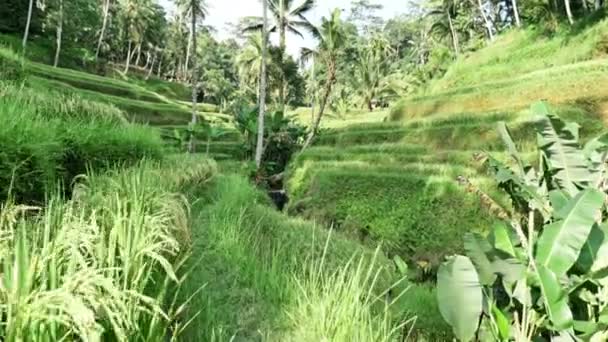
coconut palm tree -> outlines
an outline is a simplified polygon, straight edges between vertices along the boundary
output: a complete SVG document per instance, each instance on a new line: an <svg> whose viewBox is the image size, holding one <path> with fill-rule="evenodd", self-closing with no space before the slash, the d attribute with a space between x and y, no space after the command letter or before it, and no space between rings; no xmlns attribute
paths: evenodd
<svg viewBox="0 0 608 342"><path fill-rule="evenodd" d="M30 0L29 3L27 19L22 43L22 52L25 56L26 47L29 34L29 31L31 23L32 14L33 10L34 0Z"/></svg>
<svg viewBox="0 0 608 342"><path fill-rule="evenodd" d="M143 45L144 35L150 23L152 15L154 14L153 8L150 0L122 0L121 5L121 12L127 32L126 31L128 44L124 74L128 73L133 54L136 50L141 51L141 43Z"/></svg>
<svg viewBox="0 0 608 342"><path fill-rule="evenodd" d="M197 59L197 36L196 32L197 24L205 18L207 14L207 4L205 0L177 0L177 5L186 16L190 17L190 25L191 45L193 53L191 58L192 62L191 72L192 82L192 114L191 125L194 126L197 124L197 113L196 109L197 105L198 90ZM191 128L188 149L190 153L195 153L195 139L194 130Z"/></svg>
<svg viewBox="0 0 608 342"><path fill-rule="evenodd" d="M302 54L302 59L306 60L314 56L315 60L323 63L326 69L326 73L325 88L323 92L319 106L319 111L315 118L308 137L302 149L307 148L312 142L316 136L329 98L336 82L337 60L346 40L343 23L340 17L341 11L336 8L331 14L329 18L322 18L322 22L320 27L312 31L318 42L317 50L303 49Z"/></svg>
<svg viewBox="0 0 608 342"><path fill-rule="evenodd" d="M59 0L59 6L57 15L56 34L56 49L53 66L56 68L58 66L61 48L62 41L64 9L63 0Z"/></svg>
<svg viewBox="0 0 608 342"><path fill-rule="evenodd" d="M266 89L267 85L266 78L266 66L268 38L268 20L267 16L268 8L268 3L263 0L263 15L262 38L262 50L260 76L259 105L257 137L255 157L255 161L257 169L260 169L262 160L264 144L264 122L266 106Z"/></svg>
<svg viewBox="0 0 608 342"><path fill-rule="evenodd" d="M106 0L104 1L103 10L103 16L102 25L98 42L96 50L95 59L96 60L98 59L101 48L106 30L109 17L111 2L111 0Z"/></svg>
<svg viewBox="0 0 608 342"><path fill-rule="evenodd" d="M428 16L433 18L433 23L430 29L433 32L438 32L442 34L448 33L450 36L455 56L460 54L459 41L459 36L454 24L454 19L458 13L457 0L441 0L440 2L431 8L427 15Z"/></svg>
<svg viewBox="0 0 608 342"><path fill-rule="evenodd" d="M270 11L273 19L273 24L269 29L270 33L278 31L279 35L279 45L281 56L285 55L287 40L287 31L303 38L305 32L312 32L314 26L306 19L305 15L313 9L317 0L304 0L299 3L293 0L263 0ZM249 23L243 30L248 31L254 30L257 31L261 30L263 25L262 18L258 17L249 18ZM286 87L286 78L283 76L281 80L281 86L279 89L279 100L281 107L284 107Z"/></svg>

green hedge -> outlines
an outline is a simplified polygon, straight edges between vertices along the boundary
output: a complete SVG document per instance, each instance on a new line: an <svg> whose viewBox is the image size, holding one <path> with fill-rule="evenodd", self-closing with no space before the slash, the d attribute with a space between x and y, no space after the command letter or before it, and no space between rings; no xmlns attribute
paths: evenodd
<svg viewBox="0 0 608 342"><path fill-rule="evenodd" d="M482 206L477 197L464 192L452 180L441 177L428 177L411 173L365 172L336 169L318 171L307 186L296 198L292 198L290 210L301 213L306 217L334 225L337 229L354 234L363 240L375 243L382 242L388 253L396 253L412 261L424 260L435 264L441 261L443 256L462 251L462 236L469 231L481 231L490 226L494 220Z"/></svg>
<svg viewBox="0 0 608 342"><path fill-rule="evenodd" d="M38 203L43 202L49 191L56 191L59 183L64 183L66 191L70 189L70 185L75 176L86 172L88 167L98 170L116 165L131 165L144 158L158 159L162 157L163 147L161 139L155 131L144 127L122 123L114 117L105 118L98 112L103 106L99 104L92 105L87 111L87 101L73 106L66 106L66 112L54 111L61 107L62 95L46 92L46 98L42 96L33 101L25 101L24 97L4 96L0 97L0 172L0 201L6 200L9 194L19 203ZM76 115L70 114L70 109L77 108L83 111ZM13 87L5 84L0 86L0 90ZM28 91L24 89L22 94L28 95ZM6 92L14 94L12 90Z"/></svg>

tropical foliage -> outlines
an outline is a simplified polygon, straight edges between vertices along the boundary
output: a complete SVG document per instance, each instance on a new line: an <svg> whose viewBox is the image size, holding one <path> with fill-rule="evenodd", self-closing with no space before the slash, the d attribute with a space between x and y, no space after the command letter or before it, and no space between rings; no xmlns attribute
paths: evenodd
<svg viewBox="0 0 608 342"><path fill-rule="evenodd" d="M476 234L468 234L465 238L466 256L454 256L441 266L438 275L438 298L442 314L460 340L469 341L483 334L496 341L528 341L541 336L555 338L603 340L608 336L606 324L606 262L605 258L606 240L606 162L608 147L605 135L580 145L578 124L565 122L551 112L546 104L538 103L531 108L539 117L537 122L538 144L538 167L534 168L524 160L517 150L508 130L504 124L499 127L514 166L508 166L489 156L487 162L496 175L499 186L507 192L513 203L513 210L497 208L496 213L506 222L493 227L488 239Z"/></svg>

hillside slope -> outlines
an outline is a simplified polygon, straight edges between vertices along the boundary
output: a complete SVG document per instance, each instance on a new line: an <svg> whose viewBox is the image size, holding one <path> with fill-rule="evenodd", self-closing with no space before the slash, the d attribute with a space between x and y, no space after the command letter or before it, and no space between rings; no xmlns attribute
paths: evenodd
<svg viewBox="0 0 608 342"><path fill-rule="evenodd" d="M462 56L451 65L444 76L432 81L422 94L404 100L394 107L391 116L391 120L404 120L431 115L467 112L480 113L504 110L519 110L525 108L532 102L545 99L554 104L585 103L590 110L608 117L608 88L604 86L608 81L608 18L593 24L583 22L571 28L563 28L551 35L536 27L512 31L502 35L494 42L479 51Z"/></svg>

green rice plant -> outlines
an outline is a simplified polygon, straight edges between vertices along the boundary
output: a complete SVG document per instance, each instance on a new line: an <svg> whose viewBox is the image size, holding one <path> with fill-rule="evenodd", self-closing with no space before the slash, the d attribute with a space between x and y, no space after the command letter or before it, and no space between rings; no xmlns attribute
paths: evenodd
<svg viewBox="0 0 608 342"><path fill-rule="evenodd" d="M398 320L393 316L392 308L393 300L386 300L382 293L379 297L375 291L380 272L375 262L375 257L371 261L364 257L358 258L354 257L336 271L327 272L324 268L323 260L308 260L305 267L307 276L295 276L293 282L299 291L293 303L287 310L289 325L286 333L276 340L303 341L381 341L385 342L408 339L410 332L409 328L414 320L410 318ZM397 294L397 300L402 296L407 296L407 288Z"/></svg>
<svg viewBox="0 0 608 342"><path fill-rule="evenodd" d="M51 199L45 209L5 204L0 212L0 286L0 337L6 341L50 341L79 339L85 341L118 340L164 341L169 337L176 339L187 323L176 320L183 314L188 301L178 301L175 292L185 280L180 269L189 248L189 218L188 203L176 192L187 182L200 182L211 175L213 164L200 163L195 167L193 162L188 161L188 172L184 175L178 165L161 166L153 162L146 162L135 168L102 176L91 175L77 187L72 200Z"/></svg>
<svg viewBox="0 0 608 342"><path fill-rule="evenodd" d="M83 100L73 96L63 96L52 92L38 93L28 88L0 82L0 140L2 147L0 154L0 201L5 200L10 192L19 203L41 203L45 198L47 191L55 191L57 183L63 183L67 192L71 189L71 184L76 176L86 173L88 168L99 170L117 165L132 166L144 157L155 159L162 158L163 144L158 133L146 127L126 123L117 109L99 103Z"/></svg>

